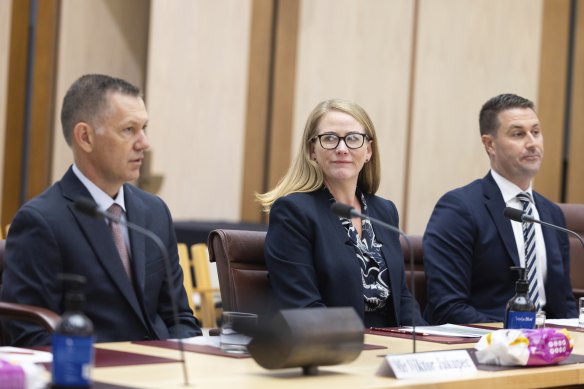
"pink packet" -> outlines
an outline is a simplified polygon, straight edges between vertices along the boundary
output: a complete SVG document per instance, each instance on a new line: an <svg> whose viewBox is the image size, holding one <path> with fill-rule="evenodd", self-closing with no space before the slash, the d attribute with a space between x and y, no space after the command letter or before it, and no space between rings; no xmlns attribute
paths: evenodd
<svg viewBox="0 0 584 389"><path fill-rule="evenodd" d="M573 340L569 335L566 329L543 328L541 329L505 329L492 332L482 337L474 348L478 350L476 354L479 363L507 366L536 366L556 364L566 359L571 353L573 349Z"/></svg>

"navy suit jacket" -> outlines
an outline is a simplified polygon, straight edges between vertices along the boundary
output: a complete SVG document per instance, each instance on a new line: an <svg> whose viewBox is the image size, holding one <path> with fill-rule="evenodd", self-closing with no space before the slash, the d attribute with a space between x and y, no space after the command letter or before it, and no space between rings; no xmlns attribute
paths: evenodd
<svg viewBox="0 0 584 389"><path fill-rule="evenodd" d="M330 212L330 195L325 189L309 193L295 193L278 199L273 205L270 212L270 221L264 248L272 295L279 308L332 307L353 307L358 315L364 318L364 302L361 269L346 231L338 217ZM382 251L389 270L396 321L400 325L410 325L412 321L412 295L406 286L404 272L404 261L398 234L373 225L377 240L383 244ZM366 195L369 216L383 220L392 225L398 226L398 215L395 205L391 202L376 196ZM416 303L416 324L424 323Z"/></svg>
<svg viewBox="0 0 584 389"><path fill-rule="evenodd" d="M96 342L175 338L181 335L187 337L201 334L200 328L189 307L183 285L183 278L178 259L177 244L170 213L161 199L129 185L124 186L127 220L153 232L163 241L170 255L172 274L170 291L166 281L165 264L159 248L143 235L130 230L131 258L134 286L129 280L123 268L109 228L105 221L80 214L73 209L73 201L81 196L91 198L89 193L70 168L61 180L21 208L12 222L5 248L5 265L1 300L45 307L58 313L64 313L64 292L57 278L58 273L72 273L84 276L88 282L85 288L86 301L84 312L94 323ZM50 344L50 335L39 326L26 322L5 321L4 324L12 344L26 346ZM170 292L177 301L181 332L174 324L170 300Z"/></svg>
<svg viewBox="0 0 584 389"><path fill-rule="evenodd" d="M447 193L439 200L432 214L423 238L424 265L427 281L428 304L424 316L430 323L469 323L503 321L507 301L515 294L515 283L518 277L517 272L510 270L510 266L520 266L518 251L510 221L503 216L505 205L501 192L490 173L486 177ZM542 230L546 247L547 263L547 277L545 288L547 303L544 309L548 318L560 318L575 317L577 313L569 276L570 269L569 242L566 233L543 227ZM565 219L559 207L534 191L534 200L541 220L560 226L565 226Z"/></svg>

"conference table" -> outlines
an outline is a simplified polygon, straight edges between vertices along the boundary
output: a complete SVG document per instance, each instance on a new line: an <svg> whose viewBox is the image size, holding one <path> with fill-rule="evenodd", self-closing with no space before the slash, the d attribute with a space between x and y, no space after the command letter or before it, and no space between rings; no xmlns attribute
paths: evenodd
<svg viewBox="0 0 584 389"><path fill-rule="evenodd" d="M543 367L512 368L500 371L478 371L455 377L439 377L407 379L400 380L377 374L386 354L412 353L412 343L410 339L377 335L366 333L364 343L386 348L365 349L354 362L333 366L320 366L318 375L303 376L300 369L267 370L261 367L251 358L236 358L189 351L185 352L190 387L197 388L321 388L392 388L397 387L420 388L520 388L552 387L584 384L584 364L572 364ZM102 343L96 345L96 355L114 353L133 356L127 362L118 358L117 365L111 366L96 363L92 373L96 388L184 388L183 373L177 349L159 346L167 342L141 342ZM417 352L473 348L475 343L447 344L424 341L424 336L418 336ZM569 332L574 340L573 354L584 354L584 332Z"/></svg>

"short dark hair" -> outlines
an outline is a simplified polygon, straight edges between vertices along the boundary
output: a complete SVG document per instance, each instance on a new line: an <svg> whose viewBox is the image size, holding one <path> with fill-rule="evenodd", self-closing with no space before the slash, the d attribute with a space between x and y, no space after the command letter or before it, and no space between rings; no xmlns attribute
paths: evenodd
<svg viewBox="0 0 584 389"><path fill-rule="evenodd" d="M535 111L534 104L532 101L514 94L501 94L488 100L482 107L479 116L480 135L484 135L488 134L492 135L496 135L496 131L500 124L498 118L498 114L503 111L514 108L528 108Z"/></svg>
<svg viewBox="0 0 584 389"><path fill-rule="evenodd" d="M82 76L74 82L68 90L64 98L61 113L61 122L64 136L67 143L71 146L73 129L78 122L86 122L94 126L98 125L107 109L107 94L111 92L117 92L128 95L137 97L141 95L140 89L125 80L101 74L88 74Z"/></svg>

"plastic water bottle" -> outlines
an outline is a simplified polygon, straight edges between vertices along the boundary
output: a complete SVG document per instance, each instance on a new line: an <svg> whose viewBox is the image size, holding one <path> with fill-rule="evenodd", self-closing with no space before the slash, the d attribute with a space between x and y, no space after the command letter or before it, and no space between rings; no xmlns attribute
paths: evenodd
<svg viewBox="0 0 584 389"><path fill-rule="evenodd" d="M66 291L65 298L65 311L52 338L53 361L52 366L52 388L89 388L91 384L91 371L93 364L93 325L91 321L83 312L85 297L83 291L85 284L85 278L78 275L64 274L60 276Z"/></svg>

